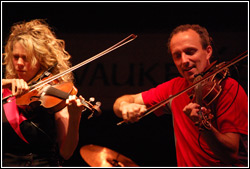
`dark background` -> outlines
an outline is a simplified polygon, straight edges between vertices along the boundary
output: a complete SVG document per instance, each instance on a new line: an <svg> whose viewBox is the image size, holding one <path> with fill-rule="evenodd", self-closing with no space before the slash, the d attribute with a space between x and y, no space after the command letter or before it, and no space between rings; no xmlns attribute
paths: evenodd
<svg viewBox="0 0 250 169"><path fill-rule="evenodd" d="M167 51L166 43L170 33L175 27L181 24L199 24L207 28L214 41L214 54L219 62L230 60L248 49L248 2L232 3L227 2L215 3L168 2L154 3L118 3L96 2L88 3L84 2L72 3L53 2L49 3L11 2L2 2L2 50L12 24L21 21L28 21L32 19L45 19L54 30L58 38L66 40L66 49L72 56L72 65L75 65L101 52L131 34L139 36L133 41L74 71L75 79L75 84L78 89L78 93L87 99L93 96L96 100L101 102L102 115L88 120L86 118L88 111L82 117L80 132L80 141L77 149L71 159L65 162L65 166L89 166L80 156L79 149L84 145L93 144L102 146L118 152L131 159L140 166L176 166L174 139L172 127L172 115L157 117L153 114L148 115L139 122L135 124L117 126L116 123L120 121L114 114L112 108L115 99L124 94L141 92L179 75ZM232 77L238 80L247 92L248 88L248 58L236 64L239 74L232 68Z"/></svg>

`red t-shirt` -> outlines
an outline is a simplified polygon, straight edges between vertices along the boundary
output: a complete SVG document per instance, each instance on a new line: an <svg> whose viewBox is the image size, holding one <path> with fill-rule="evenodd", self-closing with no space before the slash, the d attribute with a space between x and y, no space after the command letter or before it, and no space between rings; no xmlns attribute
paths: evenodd
<svg viewBox="0 0 250 169"><path fill-rule="evenodd" d="M184 114L183 109L185 106L191 102L191 100L186 92L176 97L171 101L170 100L170 105L173 116L173 120L175 137L176 151L177 161L177 165L181 167L188 166L223 166L219 159L216 158L213 153L209 148L205 141L200 136L200 143L202 147L210 156L205 153L200 147L198 142L198 138L199 132L198 127ZM221 133L234 132L247 135L248 133L248 99L246 94L244 90L233 78L228 78L223 81L221 85L223 90L218 98L217 103L215 107L216 113L215 115L216 119L216 123L213 122L213 126L217 128ZM161 84L156 87L142 93L142 97L144 102L147 107L149 107L158 103L163 100L166 100L169 96L174 95L182 91L188 87L187 81L184 78L178 77L166 82ZM162 108L160 108L153 113L159 116L163 114ZM235 98L236 94L238 96ZM234 103L231 105L232 101Z"/></svg>

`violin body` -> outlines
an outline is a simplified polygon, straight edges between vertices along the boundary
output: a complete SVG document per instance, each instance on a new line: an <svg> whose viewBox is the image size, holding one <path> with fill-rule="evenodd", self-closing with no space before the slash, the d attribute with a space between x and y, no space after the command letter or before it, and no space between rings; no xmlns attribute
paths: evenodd
<svg viewBox="0 0 250 169"><path fill-rule="evenodd" d="M65 107L66 105L66 99L67 99L69 95L76 95L78 91L71 82L67 82L67 83L58 84L45 87L41 94L40 93L38 97L36 96L31 96L30 99L31 103L29 105L30 107L34 107L41 106L45 108L46 108L49 113L54 113L59 111Z"/></svg>
<svg viewBox="0 0 250 169"><path fill-rule="evenodd" d="M197 85L194 89L193 94L193 100L197 100L195 102L206 107L210 107L209 106L220 94L222 90L221 83L229 74L229 70L227 69L225 69L220 72L216 74L215 74L211 77ZM218 65L215 65L215 68L210 69L212 70L221 67L225 63L222 63ZM201 75L195 78L194 82L196 82L203 78ZM206 75L205 73L204 77Z"/></svg>
<svg viewBox="0 0 250 169"><path fill-rule="evenodd" d="M56 112L60 110L65 107L66 104L65 101L69 95L76 95L78 91L71 82L66 82L68 83L63 83L59 84L51 85L48 84L43 87L36 90L34 90L25 94L20 97L16 98L16 104L20 106L31 106L29 107L34 108L40 106L41 106L45 108L50 112ZM51 88L56 89L55 92L51 91L51 89L50 89L50 93L47 93L47 89Z"/></svg>
<svg viewBox="0 0 250 169"><path fill-rule="evenodd" d="M221 86L213 81L213 82L211 81L209 82L208 82L202 86L203 90L202 89L202 94L203 98L202 96L203 106L204 104L206 108L207 107L218 97L222 90Z"/></svg>

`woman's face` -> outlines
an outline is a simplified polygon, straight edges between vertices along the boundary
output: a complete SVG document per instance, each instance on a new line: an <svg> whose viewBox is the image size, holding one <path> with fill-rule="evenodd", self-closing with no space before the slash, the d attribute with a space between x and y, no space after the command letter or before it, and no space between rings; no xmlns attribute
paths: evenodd
<svg viewBox="0 0 250 169"><path fill-rule="evenodd" d="M37 62L34 67L32 67L30 62L28 62L28 54L24 47L18 42L16 42L13 47L13 56L12 60L14 65L15 70L18 76L18 78L23 79L27 82L33 78L37 73L40 69L40 64L41 63Z"/></svg>

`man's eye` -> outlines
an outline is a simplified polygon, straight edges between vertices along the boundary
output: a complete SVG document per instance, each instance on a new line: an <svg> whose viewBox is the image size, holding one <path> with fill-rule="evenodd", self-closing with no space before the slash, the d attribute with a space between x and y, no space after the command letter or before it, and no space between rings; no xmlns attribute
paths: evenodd
<svg viewBox="0 0 250 169"><path fill-rule="evenodd" d="M175 53L174 55L173 53L173 58L177 59L181 57L181 54Z"/></svg>
<svg viewBox="0 0 250 169"><path fill-rule="evenodd" d="M191 55L195 54L196 50L195 49L192 49L188 50L185 52L187 55Z"/></svg>

